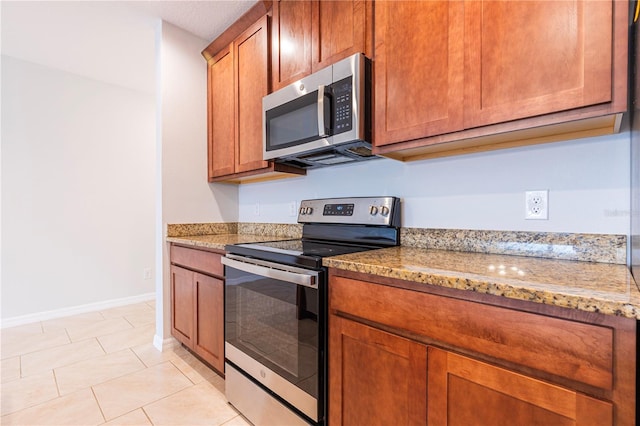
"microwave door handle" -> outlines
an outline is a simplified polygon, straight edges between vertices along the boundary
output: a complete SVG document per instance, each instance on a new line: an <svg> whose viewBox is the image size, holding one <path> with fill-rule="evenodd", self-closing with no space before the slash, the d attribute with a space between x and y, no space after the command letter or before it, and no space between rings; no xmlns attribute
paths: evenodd
<svg viewBox="0 0 640 426"><path fill-rule="evenodd" d="M291 283L308 287L316 288L317 284L316 277L315 275L291 272L281 269L276 269L258 265L251 263L239 261L228 257L222 257L221 262L225 265L235 269L250 273Z"/></svg>
<svg viewBox="0 0 640 426"><path fill-rule="evenodd" d="M325 96L325 85L320 85L318 89L318 97L317 102L318 110L317 108L318 128L318 137L324 137L329 136L326 131L325 122L324 108Z"/></svg>

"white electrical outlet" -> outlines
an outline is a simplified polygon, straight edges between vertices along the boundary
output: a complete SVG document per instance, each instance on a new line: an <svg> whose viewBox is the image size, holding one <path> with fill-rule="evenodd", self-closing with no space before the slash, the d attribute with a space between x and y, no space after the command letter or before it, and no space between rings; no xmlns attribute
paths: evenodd
<svg viewBox="0 0 640 426"><path fill-rule="evenodd" d="M525 219L542 220L548 220L548 190L539 190L537 191L527 191L525 194Z"/></svg>
<svg viewBox="0 0 640 426"><path fill-rule="evenodd" d="M256 202L254 206L254 215L259 216L260 214L260 206L259 202Z"/></svg>
<svg viewBox="0 0 640 426"><path fill-rule="evenodd" d="M294 217L297 216L298 212L297 205L296 201L291 201L289 205L289 215L290 217Z"/></svg>
<svg viewBox="0 0 640 426"><path fill-rule="evenodd" d="M144 280L148 280L152 279L152 269L150 268L144 268L143 273L143 278Z"/></svg>

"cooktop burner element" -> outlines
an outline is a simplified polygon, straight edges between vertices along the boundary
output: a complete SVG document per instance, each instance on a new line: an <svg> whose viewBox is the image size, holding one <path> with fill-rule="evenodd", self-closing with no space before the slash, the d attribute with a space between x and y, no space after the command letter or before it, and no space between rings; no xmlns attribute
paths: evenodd
<svg viewBox="0 0 640 426"><path fill-rule="evenodd" d="M297 239L293 240L276 241L257 243L238 244L226 247L229 253L248 256L285 264L297 266L303 266L316 269L322 267L322 258L325 257L351 253L368 250L379 247L349 245L323 242L307 241Z"/></svg>

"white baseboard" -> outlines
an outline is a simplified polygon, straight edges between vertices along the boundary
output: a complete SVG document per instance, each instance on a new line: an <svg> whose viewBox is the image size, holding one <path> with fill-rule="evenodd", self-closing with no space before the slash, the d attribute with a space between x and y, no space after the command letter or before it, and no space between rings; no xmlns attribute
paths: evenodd
<svg viewBox="0 0 640 426"><path fill-rule="evenodd" d="M155 293L145 293L145 294L129 297L119 299L115 299L99 302L54 310L14 317L1 320L1 324L0 328L7 328L47 320L107 309L131 304L143 302L155 299Z"/></svg>
<svg viewBox="0 0 640 426"><path fill-rule="evenodd" d="M158 334L154 335L153 344L155 348L162 352L169 350L176 347L180 345L179 341L172 337L166 339L162 339Z"/></svg>

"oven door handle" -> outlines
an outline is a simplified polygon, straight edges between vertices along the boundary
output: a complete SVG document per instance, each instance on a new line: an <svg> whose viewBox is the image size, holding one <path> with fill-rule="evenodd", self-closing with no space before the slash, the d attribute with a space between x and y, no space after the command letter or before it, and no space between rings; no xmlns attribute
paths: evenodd
<svg viewBox="0 0 640 426"><path fill-rule="evenodd" d="M261 262L261 265L238 260L227 256L221 258L221 261L224 265L246 272L295 284L313 288L317 288L318 280L317 282L318 272L304 270L300 268L293 268L297 271L294 272L287 270L285 265L274 264L267 262Z"/></svg>

